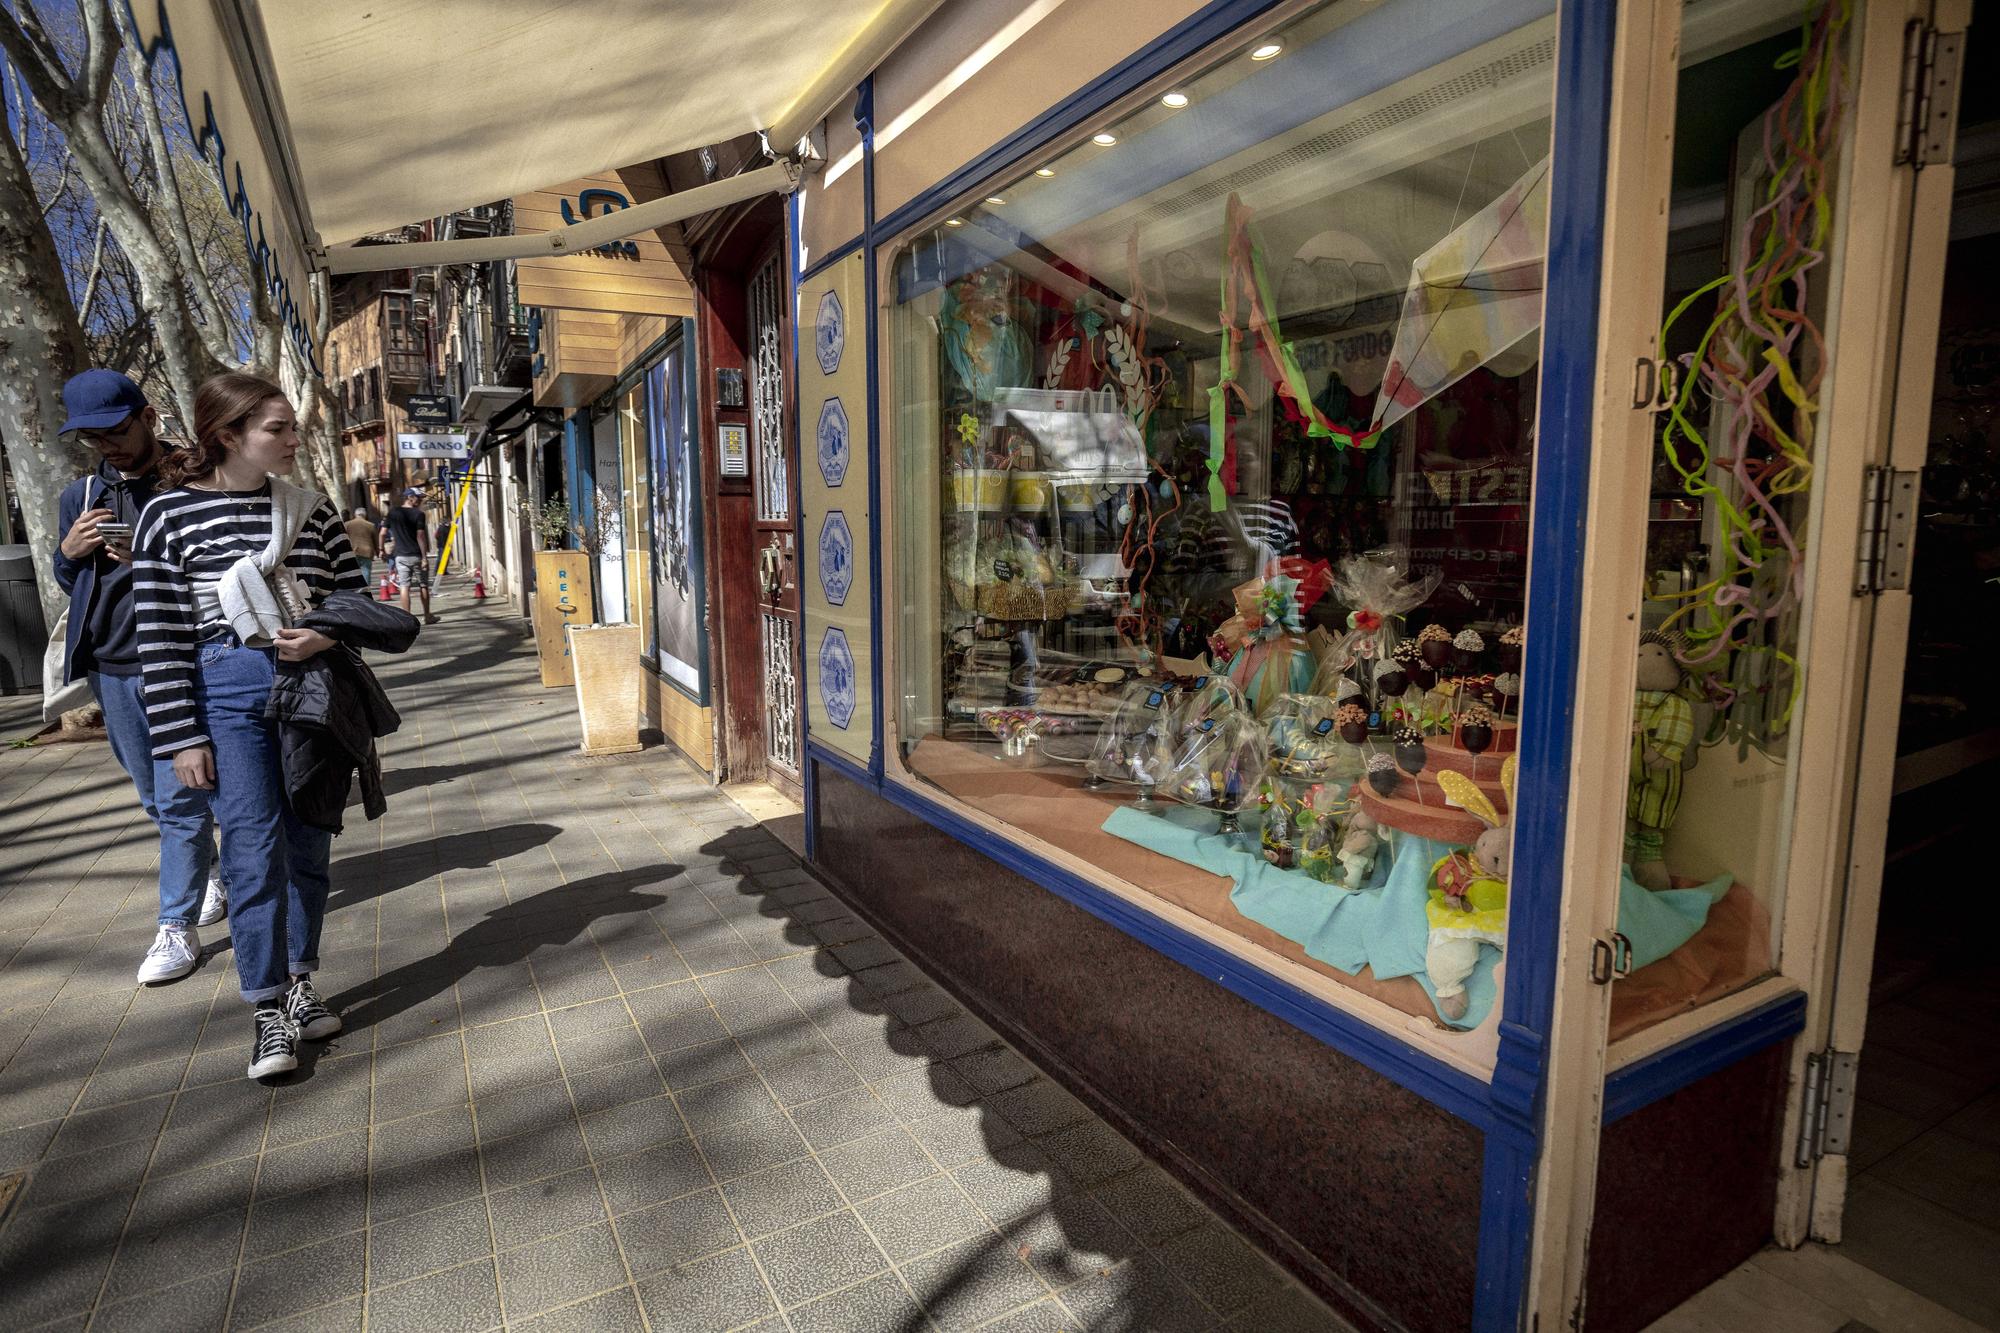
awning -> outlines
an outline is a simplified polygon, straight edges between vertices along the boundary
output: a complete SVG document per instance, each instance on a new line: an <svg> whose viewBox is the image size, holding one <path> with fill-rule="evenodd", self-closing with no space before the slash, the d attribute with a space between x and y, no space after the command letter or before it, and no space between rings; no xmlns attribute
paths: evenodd
<svg viewBox="0 0 2000 1333"><path fill-rule="evenodd" d="M733 0L724 6L675 0L131 0L134 20L151 51L174 50L190 121L220 169L254 251L268 257L266 276L305 314L305 277L320 248L595 173L763 131L780 153L788 151L941 0Z"/></svg>

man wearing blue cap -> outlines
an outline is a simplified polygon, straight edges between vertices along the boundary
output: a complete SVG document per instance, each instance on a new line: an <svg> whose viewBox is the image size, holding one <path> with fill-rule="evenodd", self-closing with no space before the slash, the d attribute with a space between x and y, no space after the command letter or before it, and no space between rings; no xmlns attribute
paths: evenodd
<svg viewBox="0 0 2000 1333"><path fill-rule="evenodd" d="M170 766L156 770L142 697L136 614L132 605L131 542L142 509L154 493L163 450L156 433L157 415L133 380L120 373L102 369L83 372L65 383L63 433L77 432L101 456L97 467L65 488L60 497L58 530L64 533L52 562L57 582L70 596L63 682L85 675L101 708L113 753L134 783L146 813L157 822L156 781L174 782ZM140 983L170 981L195 970L201 947L195 927L221 921L226 909L223 886L215 876L212 833L204 828L198 835L162 833L159 930L137 973Z"/></svg>

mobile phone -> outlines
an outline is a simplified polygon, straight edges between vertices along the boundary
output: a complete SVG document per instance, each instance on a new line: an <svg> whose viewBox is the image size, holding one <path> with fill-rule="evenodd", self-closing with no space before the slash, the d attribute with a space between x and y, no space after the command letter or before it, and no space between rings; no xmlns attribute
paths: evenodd
<svg viewBox="0 0 2000 1333"><path fill-rule="evenodd" d="M103 522L98 524L96 531L100 537L108 543L120 546L129 546L134 531L130 524L111 522Z"/></svg>

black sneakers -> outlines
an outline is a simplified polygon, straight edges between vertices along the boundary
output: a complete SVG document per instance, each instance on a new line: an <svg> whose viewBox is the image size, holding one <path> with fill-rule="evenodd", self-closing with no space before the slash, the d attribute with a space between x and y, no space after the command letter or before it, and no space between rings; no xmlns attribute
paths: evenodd
<svg viewBox="0 0 2000 1333"><path fill-rule="evenodd" d="M298 1067L297 1050L300 1029L278 1008L259 1007L254 1014L255 1025L252 1058L248 1071L248 1078L260 1079L292 1071Z"/></svg>
<svg viewBox="0 0 2000 1333"><path fill-rule="evenodd" d="M316 1041L329 1038L342 1030L342 1020L327 1008L312 986L310 979L302 977L294 981L285 999L285 1015L298 1029L303 1039Z"/></svg>

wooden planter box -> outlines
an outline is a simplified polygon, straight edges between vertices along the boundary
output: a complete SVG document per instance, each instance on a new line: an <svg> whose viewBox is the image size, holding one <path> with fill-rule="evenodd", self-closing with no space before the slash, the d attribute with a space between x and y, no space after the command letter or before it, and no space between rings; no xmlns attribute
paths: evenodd
<svg viewBox="0 0 2000 1333"><path fill-rule="evenodd" d="M569 626L567 631L582 730L581 753L588 755L618 754L640 750L639 727L641 680L641 630L634 624Z"/></svg>

